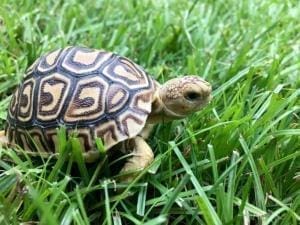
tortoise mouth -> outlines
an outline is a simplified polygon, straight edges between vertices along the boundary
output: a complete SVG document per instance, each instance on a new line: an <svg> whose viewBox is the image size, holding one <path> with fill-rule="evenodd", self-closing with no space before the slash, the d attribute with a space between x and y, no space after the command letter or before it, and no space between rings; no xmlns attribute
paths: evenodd
<svg viewBox="0 0 300 225"><path fill-rule="evenodd" d="M164 115L170 118L176 119L180 119L185 117L188 115L185 113L179 113L177 110L176 112L170 109L169 110L167 106L164 106Z"/></svg>

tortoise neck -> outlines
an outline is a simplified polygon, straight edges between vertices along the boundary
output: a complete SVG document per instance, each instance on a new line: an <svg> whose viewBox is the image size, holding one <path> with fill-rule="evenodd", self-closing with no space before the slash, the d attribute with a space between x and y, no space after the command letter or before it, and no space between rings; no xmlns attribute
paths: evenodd
<svg viewBox="0 0 300 225"><path fill-rule="evenodd" d="M155 124L161 122L166 122L174 120L183 118L184 116L178 114L174 112L169 110L165 105L159 93L159 88L154 95L154 96L152 104L152 108L151 113L148 118L147 122L151 124Z"/></svg>

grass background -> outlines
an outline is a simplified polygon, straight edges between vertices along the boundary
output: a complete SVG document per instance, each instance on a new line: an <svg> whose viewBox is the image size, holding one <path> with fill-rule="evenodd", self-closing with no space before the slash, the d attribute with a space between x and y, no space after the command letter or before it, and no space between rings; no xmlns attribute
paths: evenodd
<svg viewBox="0 0 300 225"><path fill-rule="evenodd" d="M157 126L149 143L153 148L157 158L149 170L152 174L145 173L129 185L114 182L114 177L105 178L109 168L113 170L115 164L103 158L95 165L77 165L72 160L66 161L63 156L59 161L49 159L36 161L25 154L17 155L13 149L0 149L0 224L31 224L38 221L42 224L151 224L299 224L300 218L300 113L300 21L300 2L289 0L284 1L270 0L216 0L190 1L186 0L140 1L71 0L67 1L0 0L0 127L4 127L9 97L17 83L21 81L25 70L38 56L50 50L68 45L79 45L115 51L132 59L141 65L160 82L184 74L198 74L211 82L214 90L214 99L206 109L183 120ZM61 135L61 146L76 146L76 138L68 141ZM79 169L81 173L73 173L74 167Z"/></svg>

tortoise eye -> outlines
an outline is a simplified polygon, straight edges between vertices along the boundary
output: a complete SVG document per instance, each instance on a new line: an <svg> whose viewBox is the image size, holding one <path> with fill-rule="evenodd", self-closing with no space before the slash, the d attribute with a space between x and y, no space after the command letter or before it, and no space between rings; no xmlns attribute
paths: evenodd
<svg viewBox="0 0 300 225"><path fill-rule="evenodd" d="M189 91L191 92L188 92L184 95L185 99L189 100L190 101L194 101L200 99L198 98L202 98L201 97L200 93L193 91Z"/></svg>

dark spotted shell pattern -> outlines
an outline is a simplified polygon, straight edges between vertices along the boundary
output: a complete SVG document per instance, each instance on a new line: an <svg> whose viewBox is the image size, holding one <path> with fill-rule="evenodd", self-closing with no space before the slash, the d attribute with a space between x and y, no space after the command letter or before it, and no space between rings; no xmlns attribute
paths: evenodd
<svg viewBox="0 0 300 225"><path fill-rule="evenodd" d="M142 68L130 60L126 58L110 52L79 47L70 47L51 52L37 59L33 65L28 69L24 79L12 96L8 112L8 121L6 129L6 134L10 143L19 145L26 150L45 152L55 152L57 147L57 129L61 124L66 126L68 133L76 132L85 152L95 151L95 137L100 137L107 149L122 141L136 136L143 128L151 109L152 100L155 89L153 81Z"/></svg>

